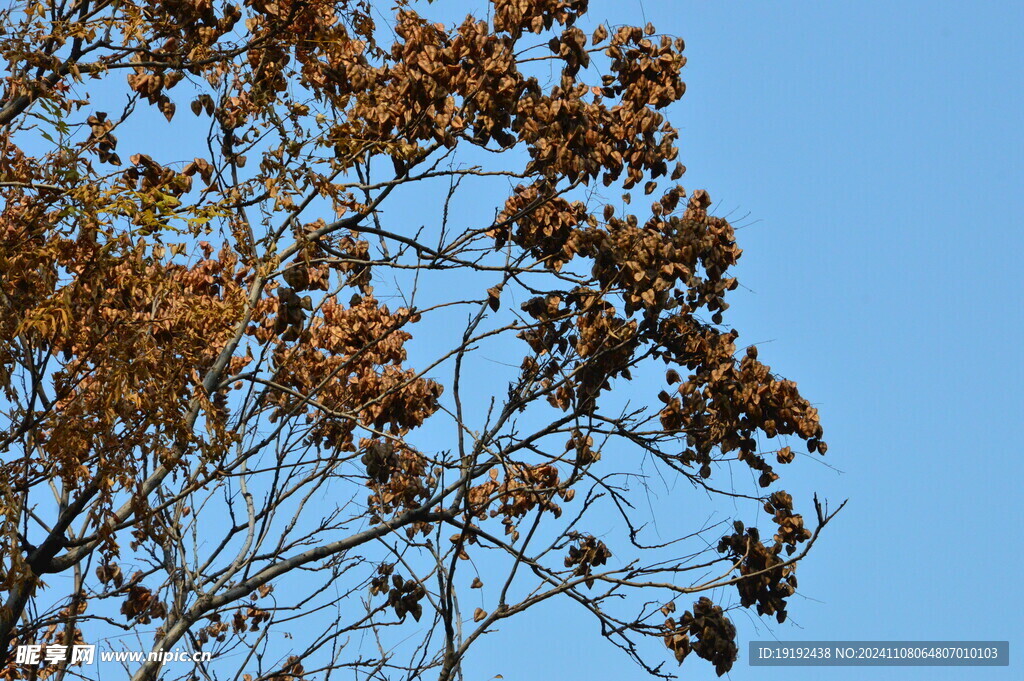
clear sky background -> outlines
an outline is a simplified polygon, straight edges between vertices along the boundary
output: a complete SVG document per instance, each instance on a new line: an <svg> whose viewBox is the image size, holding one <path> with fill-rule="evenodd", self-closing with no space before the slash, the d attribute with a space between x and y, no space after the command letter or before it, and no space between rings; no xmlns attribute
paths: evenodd
<svg viewBox="0 0 1024 681"><path fill-rule="evenodd" d="M730 613L740 631L741 657L728 678L740 681L770 679L1022 679L1020 662L1008 668L751 668L745 656L748 640L1009 640L1018 660L1024 640L1021 499L1024 365L1019 347L1024 331L1019 260L1022 256L1024 76L1024 5L1012 2L732 2L592 0L587 30L604 20L611 24L653 22L660 31L687 39L686 95L668 114L680 131L686 189L708 188L716 211L740 226L740 289L732 294L726 318L778 373L796 380L821 413L829 449L827 457L805 457L779 471L804 514L814 491L834 504L850 500L799 569L800 587L783 626L741 610ZM600 638L596 624L557 600L510 620L475 644L466 663L466 679L593 681L646 678L641 670ZM483 17L484 0L449 0L428 10L458 17L471 10ZM704 519L702 508L684 509L662 521L686 529ZM682 679L713 679L711 665L692 657L681 670ZM460 209L492 217L495 203L482 198Z"/></svg>
<svg viewBox="0 0 1024 681"><path fill-rule="evenodd" d="M727 317L781 374L794 378L822 412L833 470L808 458L784 470L787 490L850 502L800 568L800 593L791 600L790 622L766 625L733 611L743 644L731 679L1021 679L1019 662L1008 668L751 668L746 661L747 640L1008 640L1018 661L1024 625L1020 572L1022 455L1019 449L1023 402L1021 275L1024 154L1022 85L1024 6L1013 2L827 2L731 3L592 0L590 19L621 23L654 22L659 31L683 36L687 40L686 95L669 116L679 128L687 189L708 188L720 215L731 215L745 253L736 275L747 288L736 292ZM589 680L643 678L642 672L599 638L595 623L574 619L564 602L505 623L501 633L480 640L468 661L467 678ZM695 658L681 668L682 678L714 678L712 667Z"/></svg>

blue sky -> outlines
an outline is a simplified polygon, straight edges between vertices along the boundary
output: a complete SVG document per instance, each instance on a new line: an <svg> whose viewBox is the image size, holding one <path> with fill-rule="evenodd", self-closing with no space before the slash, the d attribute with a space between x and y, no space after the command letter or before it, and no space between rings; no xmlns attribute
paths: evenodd
<svg viewBox="0 0 1024 681"><path fill-rule="evenodd" d="M1022 255L1024 83L1019 35L1024 27L1024 7L1016 3L726 3L593 1L589 19L616 23L653 21L659 30L685 37L687 94L670 115L679 128L687 189L708 188L720 215L731 214L745 252L737 274L744 288L736 292L727 318L778 372L795 379L822 412L832 469L808 459L785 470L793 495L813 493L849 503L800 570L800 596L793 598L789 623L767 627L736 612L741 638L793 640L1010 640L1012 661L1024 634L1024 595L1017 571L1022 536L1019 486L1024 473L1017 438L1024 411L1024 370L1017 347L1024 328L1017 263ZM595 627L558 604L506 624L500 634L480 641L469 661L467 679L559 678L566 681L642 677L641 672L600 640ZM1017 668L751 668L741 656L730 679L858 679L1019 679ZM695 659L681 670L684 678L713 678L712 668Z"/></svg>
<svg viewBox="0 0 1024 681"><path fill-rule="evenodd" d="M1010 640L1013 657L1024 633L1024 593L1016 569L1022 539L1018 487L1024 474L1015 431L1024 416L1024 369L1016 347L1024 329L1017 261L1024 249L1020 215L1024 214L1022 52L1017 42L1024 26L1024 7L1008 2L967 4L911 2L735 3L592 0L586 25L654 22L658 30L687 39L686 95L668 114L679 130L684 187L709 189L716 213L734 220L744 252L726 323L742 331L741 342L759 344L762 360L799 384L821 413L829 449L827 458L805 457L783 470L785 485L806 514L813 492L833 503L850 500L799 570L800 588L784 626L733 610L743 655L730 674L732 679L1017 679L1016 665L1009 668L750 668L745 655L748 640ZM556 679L567 681L644 678L638 667L600 639L596 625L563 602L553 602L504 623L495 634L478 640L466 663L466 681ZM700 506L658 519L668 532L683 532L705 519ZM493 216L494 197L484 192L458 207L456 216ZM457 18L488 3L458 0L429 8ZM711 666L693 658L680 670L683 678L713 678ZM422 203L412 202L387 218L427 220ZM671 486L657 503L675 504ZM180 139L162 138L157 145L181 145ZM482 394L492 374L479 373Z"/></svg>

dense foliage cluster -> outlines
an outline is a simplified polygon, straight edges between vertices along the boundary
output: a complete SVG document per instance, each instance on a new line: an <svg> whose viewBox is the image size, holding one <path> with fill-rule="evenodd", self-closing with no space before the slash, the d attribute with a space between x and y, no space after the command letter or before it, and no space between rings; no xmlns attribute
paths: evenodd
<svg viewBox="0 0 1024 681"><path fill-rule="evenodd" d="M707 594L737 593L738 605L783 620L799 562L831 516L817 506L817 527L806 529L775 468L795 460L786 438L802 439L813 453L827 451L816 409L723 325L740 251L732 224L710 213L710 195L675 184L685 172L665 108L683 96L684 42L647 27L609 26L587 19L588 0L492 0L486 17L445 23L427 18L435 8L399 0L392 13L365 0L18 0L0 12L0 511L0 679L95 676L96 668L17 662L15 648L29 643L74 646L133 631L148 649L216 650L205 678L312 679L344 667L366 678L454 678L478 637L538 603L564 595L598 621L602 634L655 676L669 674L644 640L664 644L680 663L692 651L725 674L737 657L736 628ZM647 545L631 494L645 486L639 462L712 493L718 471L754 470L756 489L729 493L761 503L777 530L771 543L737 521L734 533L670 526L677 540L701 536L701 550L672 554L676 541ZM502 198L472 219L449 217L464 187L500 188ZM484 382L474 358L487 346L503 359L501 379ZM420 227L395 218L411 201L439 207ZM126 670L135 681L174 673L149 660ZM594 515L617 516L622 534L595 536ZM634 382L628 410L613 400L637 376L659 376ZM652 202L629 213L634 190ZM678 602L691 611L666 620Z"/></svg>

